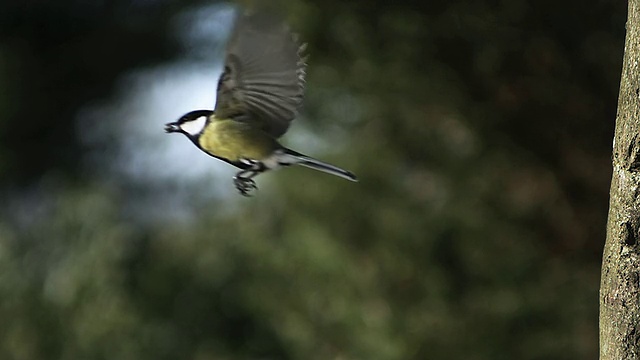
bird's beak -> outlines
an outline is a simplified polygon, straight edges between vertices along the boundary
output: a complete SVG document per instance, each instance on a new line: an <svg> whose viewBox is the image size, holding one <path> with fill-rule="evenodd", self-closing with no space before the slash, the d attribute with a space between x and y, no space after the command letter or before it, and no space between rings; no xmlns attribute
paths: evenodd
<svg viewBox="0 0 640 360"><path fill-rule="evenodd" d="M165 124L165 128L164 129L166 133L169 133L176 132L180 131L180 128L178 124L174 122L175 123L169 123Z"/></svg>

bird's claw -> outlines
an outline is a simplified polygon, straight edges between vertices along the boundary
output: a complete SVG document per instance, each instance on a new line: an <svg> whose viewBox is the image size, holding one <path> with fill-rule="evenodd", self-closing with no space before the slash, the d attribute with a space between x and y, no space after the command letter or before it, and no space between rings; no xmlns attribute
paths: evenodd
<svg viewBox="0 0 640 360"><path fill-rule="evenodd" d="M253 179L240 176L236 176L233 178L234 184L241 195L248 197L252 195L250 194L253 190L257 189L257 185Z"/></svg>

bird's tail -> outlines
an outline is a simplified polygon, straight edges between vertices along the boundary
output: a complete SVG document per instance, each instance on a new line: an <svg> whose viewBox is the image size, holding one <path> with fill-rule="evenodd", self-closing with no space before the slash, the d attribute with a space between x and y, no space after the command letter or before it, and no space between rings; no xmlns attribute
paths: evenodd
<svg viewBox="0 0 640 360"><path fill-rule="evenodd" d="M305 155L301 154L289 149L285 149L285 153L290 156L294 158L295 160L291 162L300 165L313 169L337 176L352 181L357 182L358 180L356 176L351 172L329 164L325 163L321 161Z"/></svg>

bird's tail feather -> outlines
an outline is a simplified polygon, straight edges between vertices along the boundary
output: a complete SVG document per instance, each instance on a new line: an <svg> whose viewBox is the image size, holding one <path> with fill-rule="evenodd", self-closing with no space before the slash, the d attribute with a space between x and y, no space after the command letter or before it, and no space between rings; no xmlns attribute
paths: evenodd
<svg viewBox="0 0 640 360"><path fill-rule="evenodd" d="M292 150L286 149L286 154L291 156L295 158L295 163L309 168L324 172L330 174L352 181L357 182L358 180L356 176L351 172L340 168L333 165L328 164L321 161L305 155L296 152Z"/></svg>

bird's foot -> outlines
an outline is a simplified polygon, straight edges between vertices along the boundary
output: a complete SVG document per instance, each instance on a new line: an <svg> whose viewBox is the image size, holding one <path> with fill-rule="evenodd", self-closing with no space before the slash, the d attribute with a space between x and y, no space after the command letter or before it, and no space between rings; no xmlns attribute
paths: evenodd
<svg viewBox="0 0 640 360"><path fill-rule="evenodd" d="M241 195L248 197L250 197L252 191L257 189L257 185L253 179L240 176L234 176L233 180L234 184Z"/></svg>

